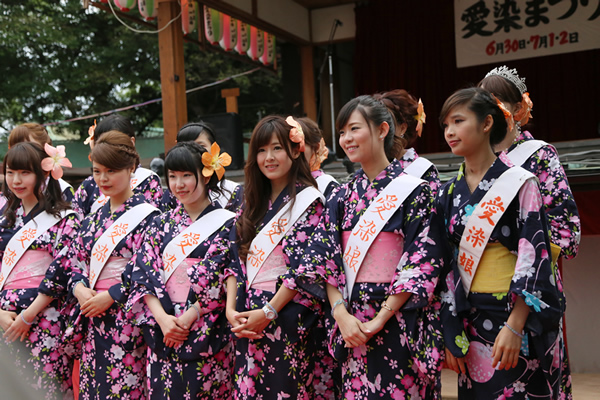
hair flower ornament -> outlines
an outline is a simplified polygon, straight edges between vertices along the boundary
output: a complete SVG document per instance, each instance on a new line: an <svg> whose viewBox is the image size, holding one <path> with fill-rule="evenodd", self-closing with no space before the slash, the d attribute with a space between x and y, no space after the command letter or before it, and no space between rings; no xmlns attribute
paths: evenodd
<svg viewBox="0 0 600 400"><path fill-rule="evenodd" d="M528 91L522 94L521 109L515 114L514 119L519 122L523 125L527 124L528 120L532 118L531 111L533 107L533 103L530 98Z"/></svg>
<svg viewBox="0 0 600 400"><path fill-rule="evenodd" d="M50 172L53 178L56 180L60 179L63 175L63 171L62 167L72 167L71 162L66 158L65 145L58 145L56 148L46 143L44 148L49 157L43 159L41 163L42 169L47 172Z"/></svg>
<svg viewBox="0 0 600 400"><path fill-rule="evenodd" d="M512 131L514 127L514 121L513 117L511 113L505 106L495 95L491 94L492 96L496 101L498 106L504 115L506 121L508 126L509 131Z"/></svg>
<svg viewBox="0 0 600 400"><path fill-rule="evenodd" d="M416 129L415 129L419 137L421 137L423 126L426 122L426 115L424 111L424 106L421 99L420 98L418 103L417 110L417 115L414 116L414 119L418 121Z"/></svg>
<svg viewBox="0 0 600 400"><path fill-rule="evenodd" d="M96 119L94 119L94 125L90 126L88 130L88 138L85 139L84 144L85 145L89 145L93 139L94 137L95 130L97 125L96 123Z"/></svg>
<svg viewBox="0 0 600 400"><path fill-rule="evenodd" d="M220 155L220 147L215 141L211 147L210 151L204 152L202 155L202 162L204 166L201 174L205 177L210 177L215 171L219 180L221 180L223 176L225 171L224 167L229 166L232 160L231 156L225 152Z"/></svg>
<svg viewBox="0 0 600 400"><path fill-rule="evenodd" d="M292 127L289 136L291 141L295 143L299 143L299 151L304 153L305 149L304 134L301 126L293 117L289 116L286 119L286 123Z"/></svg>
<svg viewBox="0 0 600 400"><path fill-rule="evenodd" d="M315 161L314 165L312 165L311 171L316 171L316 170L320 169L322 162L327 159L327 158L329 154L329 150L326 146L325 142L323 138L322 137L319 144L319 148L315 154Z"/></svg>

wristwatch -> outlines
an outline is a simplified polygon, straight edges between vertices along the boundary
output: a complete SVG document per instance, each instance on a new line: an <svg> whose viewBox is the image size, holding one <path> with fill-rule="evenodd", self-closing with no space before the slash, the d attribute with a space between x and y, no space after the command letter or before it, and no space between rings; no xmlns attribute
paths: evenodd
<svg viewBox="0 0 600 400"><path fill-rule="evenodd" d="M277 318L278 314L277 312L271 304L267 302L263 307L262 310L264 312L265 316L268 320L272 320L276 318Z"/></svg>

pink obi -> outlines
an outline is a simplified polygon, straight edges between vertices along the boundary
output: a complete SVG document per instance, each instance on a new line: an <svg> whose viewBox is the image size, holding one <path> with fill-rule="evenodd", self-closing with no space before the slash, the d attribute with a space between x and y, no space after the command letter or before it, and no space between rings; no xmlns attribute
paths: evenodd
<svg viewBox="0 0 600 400"><path fill-rule="evenodd" d="M4 289L8 290L36 288L40 285L50 264L53 260L52 255L43 250L26 250L9 275L5 284Z"/></svg>
<svg viewBox="0 0 600 400"><path fill-rule="evenodd" d="M355 282L386 283L390 283L395 275L403 250L403 236L390 232L380 232L369 248L367 253L358 272ZM342 248L345 249L352 232L344 231L342 234Z"/></svg>
<svg viewBox="0 0 600 400"><path fill-rule="evenodd" d="M105 291L114 285L122 282L121 276L124 270L126 265L130 260L129 258L117 257L110 257L102 269L99 276L94 289L98 291Z"/></svg>
<svg viewBox="0 0 600 400"><path fill-rule="evenodd" d="M287 273L287 267L281 245L277 245L265 261L255 278L251 286L252 288L264 291L275 292L277 283L279 276L283 275Z"/></svg>
<svg viewBox="0 0 600 400"><path fill-rule="evenodd" d="M197 263L201 259L195 258L187 258L182 261L169 278L165 285L167 293L168 293L172 303L186 303L191 285L187 272L187 269Z"/></svg>

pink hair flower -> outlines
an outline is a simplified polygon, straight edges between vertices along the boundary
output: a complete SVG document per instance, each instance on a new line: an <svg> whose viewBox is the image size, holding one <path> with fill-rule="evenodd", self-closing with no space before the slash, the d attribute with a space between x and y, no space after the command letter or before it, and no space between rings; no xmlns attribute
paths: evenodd
<svg viewBox="0 0 600 400"><path fill-rule="evenodd" d="M63 176L63 171L62 167L72 167L71 162L66 158L65 145L60 145L55 148L47 143L46 142L44 148L49 157L43 159L41 164L43 171L50 172L53 178L57 180Z"/></svg>
<svg viewBox="0 0 600 400"><path fill-rule="evenodd" d="M299 151L304 153L305 149L304 134L301 126L293 117L289 116L286 119L286 123L292 127L289 136L291 141L295 143L299 143Z"/></svg>
<svg viewBox="0 0 600 400"><path fill-rule="evenodd" d="M423 126L426 122L426 115L424 111L424 106L421 99L419 99L417 110L417 114L413 117L418 121L416 129L415 129L419 137L421 137Z"/></svg>

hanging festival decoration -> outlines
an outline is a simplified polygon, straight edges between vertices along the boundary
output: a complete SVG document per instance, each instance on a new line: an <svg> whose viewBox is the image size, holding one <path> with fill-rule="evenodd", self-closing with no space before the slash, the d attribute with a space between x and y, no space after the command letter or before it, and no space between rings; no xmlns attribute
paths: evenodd
<svg viewBox="0 0 600 400"><path fill-rule="evenodd" d="M262 55L264 51L264 32L260 30L253 26L252 25L250 32L250 46L246 54L254 61L258 61Z"/></svg>
<svg viewBox="0 0 600 400"><path fill-rule="evenodd" d="M237 20L225 14L222 14L223 22L223 34L218 44L226 51L232 51L235 47L237 43Z"/></svg>
<svg viewBox="0 0 600 400"><path fill-rule="evenodd" d="M185 36L196 30L198 25L198 3L194 0L182 0L181 3L182 14L181 17L182 25L182 29Z"/></svg>
<svg viewBox="0 0 600 400"><path fill-rule="evenodd" d="M136 4L136 0L114 0L114 5L118 8L123 12L129 12Z"/></svg>
<svg viewBox="0 0 600 400"><path fill-rule="evenodd" d="M274 35L264 32L264 49L263 53L260 57L260 61L265 65L272 65L274 61L275 57L276 47L276 38Z"/></svg>
<svg viewBox="0 0 600 400"><path fill-rule="evenodd" d="M144 20L149 21L154 19L157 17L158 7L158 0L139 0L138 4L138 8L140 13L144 19Z"/></svg>
<svg viewBox="0 0 600 400"><path fill-rule="evenodd" d="M204 6L204 17L205 35L208 42L214 45L218 45L221 38L223 34L223 21L222 14L215 10L208 7Z"/></svg>
<svg viewBox="0 0 600 400"><path fill-rule="evenodd" d="M237 43L235 48L238 53L242 55L246 55L250 45L250 25L239 20L237 20Z"/></svg>

